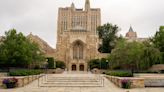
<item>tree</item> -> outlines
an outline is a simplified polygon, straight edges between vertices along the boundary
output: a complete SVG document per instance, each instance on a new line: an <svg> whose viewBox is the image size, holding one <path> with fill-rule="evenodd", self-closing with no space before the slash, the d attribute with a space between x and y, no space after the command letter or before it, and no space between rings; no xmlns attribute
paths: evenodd
<svg viewBox="0 0 164 92"><path fill-rule="evenodd" d="M113 68L118 67L120 67L122 69L127 69L142 70L150 68L151 66L155 64L160 63L160 53L158 49L153 47L151 44L146 44L139 42L126 42L126 40L123 40L123 39L119 41L118 42L115 49L112 52L109 56L110 57L108 57L110 61ZM149 41L148 43L150 43Z"/></svg>
<svg viewBox="0 0 164 92"><path fill-rule="evenodd" d="M117 25L113 25L108 23L106 24L102 25L104 26L99 26L97 29L99 37L99 39L103 40L102 41L102 44L100 45L99 52L106 53L110 53L114 47L117 39L118 37L116 35L119 30L119 27Z"/></svg>
<svg viewBox="0 0 164 92"><path fill-rule="evenodd" d="M145 46L142 53L141 54L141 58L139 59L141 59L139 64L141 65L139 65L141 70L147 69L151 67L152 65L156 64L160 64L161 62L161 56L160 51L156 48L155 48L152 46L147 47Z"/></svg>
<svg viewBox="0 0 164 92"><path fill-rule="evenodd" d="M16 67L28 67L32 65L36 65L37 64L41 62L39 61L44 61L44 57L42 53L37 44L31 42L20 32L21 33L17 33L15 29L11 29L13 30L10 30L6 32L5 33L4 41L0 45L0 57L1 57L0 61L1 66Z"/></svg>
<svg viewBox="0 0 164 92"><path fill-rule="evenodd" d="M160 26L159 31L157 31L155 35L152 39L153 44L154 42L155 47L159 49L161 53L163 62L164 62L164 26Z"/></svg>

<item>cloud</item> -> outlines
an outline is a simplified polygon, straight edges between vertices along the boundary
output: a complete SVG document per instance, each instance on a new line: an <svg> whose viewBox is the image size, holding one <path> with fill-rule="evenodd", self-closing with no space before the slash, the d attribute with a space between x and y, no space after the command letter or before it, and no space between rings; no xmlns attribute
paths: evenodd
<svg viewBox="0 0 164 92"><path fill-rule="evenodd" d="M79 8L83 8L84 6L84 0L0 0L0 35L4 35L4 31L14 28L16 29L20 32L22 32L27 35L31 32L34 34L39 35L42 39L46 41L53 47L55 47L56 43L57 26L58 8L61 7L65 7L70 6L71 2L74 2L76 7ZM159 26L164 24L164 8L163 3L164 5L164 0L90 0L91 2L91 7L101 8L102 18L102 24L109 22L115 24L117 24L122 29L120 33L124 35L128 30L130 25L132 25L134 30L138 33L139 37L148 37L154 35Z"/></svg>

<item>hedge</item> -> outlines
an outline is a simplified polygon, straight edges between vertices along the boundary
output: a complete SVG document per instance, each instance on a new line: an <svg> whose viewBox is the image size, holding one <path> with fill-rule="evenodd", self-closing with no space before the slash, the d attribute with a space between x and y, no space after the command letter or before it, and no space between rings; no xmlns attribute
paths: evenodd
<svg viewBox="0 0 164 92"><path fill-rule="evenodd" d="M132 72L126 71L110 71L106 72L107 75L121 77L133 77L133 76Z"/></svg>
<svg viewBox="0 0 164 92"><path fill-rule="evenodd" d="M39 70L17 70L9 72L9 75L12 76L23 76L36 75L43 73L43 71Z"/></svg>
<svg viewBox="0 0 164 92"><path fill-rule="evenodd" d="M47 63L48 61L48 65L47 68L52 69L56 68L54 66L54 62L55 62L53 57L49 57L46 59L48 59Z"/></svg>
<svg viewBox="0 0 164 92"><path fill-rule="evenodd" d="M56 61L56 68L60 68L64 69L65 67L65 63L62 61Z"/></svg>

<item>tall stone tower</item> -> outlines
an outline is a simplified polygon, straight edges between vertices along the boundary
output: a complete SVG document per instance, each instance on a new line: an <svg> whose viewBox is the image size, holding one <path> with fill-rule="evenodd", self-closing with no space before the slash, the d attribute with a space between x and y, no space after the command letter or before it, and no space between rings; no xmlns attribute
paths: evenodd
<svg viewBox="0 0 164 92"><path fill-rule="evenodd" d="M86 0L85 5L85 9L79 9L75 7L74 3L72 3L70 7L60 8L59 7L58 14L58 19L57 38L57 42L55 58L59 60L64 61L66 65L66 68L71 71L85 71L88 69L87 64L87 63L90 59L97 58L98 54L99 54L98 50L98 46L99 42L97 31L96 32L97 27L101 25L101 12L99 8L91 8L90 5L90 1L88 0Z"/></svg>

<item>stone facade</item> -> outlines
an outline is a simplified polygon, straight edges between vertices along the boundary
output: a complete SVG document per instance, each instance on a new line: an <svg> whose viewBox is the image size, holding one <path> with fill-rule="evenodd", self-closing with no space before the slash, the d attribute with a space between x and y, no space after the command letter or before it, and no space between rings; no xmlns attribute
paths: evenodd
<svg viewBox="0 0 164 92"><path fill-rule="evenodd" d="M71 7L61 8L59 8L58 15L58 20L57 39L57 43L55 57L57 59L65 62L67 69L71 71L71 70L78 71L86 71L87 69L87 61L94 58L98 58L99 54L98 49L99 40L98 35L96 31L96 28L101 25L101 13L99 8L90 8L90 1L88 0L86 0L85 5L85 9L77 9L73 3L72 2Z"/></svg>
<svg viewBox="0 0 164 92"><path fill-rule="evenodd" d="M31 32L27 37L29 40L37 44L38 44L39 47L44 54L48 57L54 57L55 50L51 47L49 46L47 42L46 42L36 35L33 35Z"/></svg>

